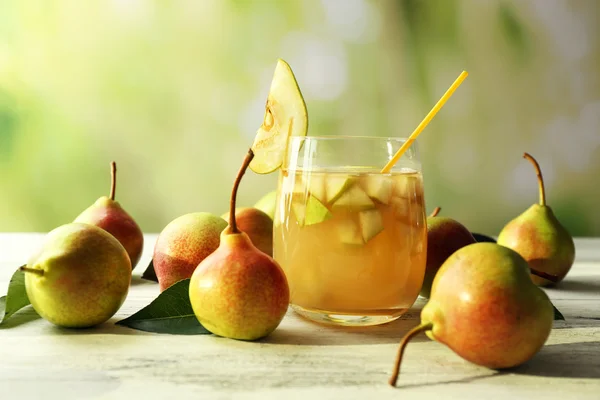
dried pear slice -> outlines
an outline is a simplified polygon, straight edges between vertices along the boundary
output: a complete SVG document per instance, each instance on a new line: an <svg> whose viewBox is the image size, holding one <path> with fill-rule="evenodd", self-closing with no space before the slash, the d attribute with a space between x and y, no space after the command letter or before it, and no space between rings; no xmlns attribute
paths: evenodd
<svg viewBox="0 0 600 400"><path fill-rule="evenodd" d="M279 59L276 66L266 104L266 108L263 122L256 134L252 149L255 155L250 165L251 170L260 174L268 174L278 169L282 164L290 136L306 136L308 128L308 118L306 105L297 82L290 66L283 60Z"/></svg>

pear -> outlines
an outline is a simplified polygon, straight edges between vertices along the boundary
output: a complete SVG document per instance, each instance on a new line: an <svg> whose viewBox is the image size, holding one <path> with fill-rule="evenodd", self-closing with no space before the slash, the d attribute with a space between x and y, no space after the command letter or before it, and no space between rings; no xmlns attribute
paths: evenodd
<svg viewBox="0 0 600 400"><path fill-rule="evenodd" d="M353 185L354 181L353 177L343 176L337 176L333 175L326 178L324 184L325 191L326 195L326 203L330 204L336 202L337 199L345 193L345 191Z"/></svg>
<svg viewBox="0 0 600 400"><path fill-rule="evenodd" d="M266 214L272 219L274 219L275 212L276 206L277 194L277 190L269 192L265 195L255 203L254 208L258 209L262 211Z"/></svg>
<svg viewBox="0 0 600 400"><path fill-rule="evenodd" d="M327 190L325 176L316 174L312 174L307 178L302 179L307 181L303 184L307 187L310 194L313 197L318 201L323 204L327 204Z"/></svg>
<svg viewBox="0 0 600 400"><path fill-rule="evenodd" d="M404 349L412 337L424 331L431 339L446 345L464 359L478 365L494 369L508 368L520 365L533 357L545 343L550 333L554 317L552 304L545 292L534 284L530 278L528 264L517 252L493 243L475 243L459 249L444 262L433 282L430 299L421 312L421 324L407 333L400 345L394 371L390 380L390 385L395 386Z"/></svg>
<svg viewBox="0 0 600 400"><path fill-rule="evenodd" d="M230 205L229 224L221 234L221 242L219 248L200 263L192 275L189 288L190 303L199 322L212 333L225 337L242 340L255 340L266 336L276 329L287 311L289 300L289 287L285 274L277 262L254 246L247 234L239 230L236 221L235 205L238 186L254 155L250 149L233 185Z"/></svg>
<svg viewBox="0 0 600 400"><path fill-rule="evenodd" d="M308 115L305 102L293 72L289 64L283 60L279 58L274 72L265 107L263 122L257 131L252 149L256 155L250 167L257 174L268 174L280 168L283 162L290 136L306 136L308 129Z"/></svg>
<svg viewBox="0 0 600 400"><path fill-rule="evenodd" d="M473 232L471 232L471 233L477 242L485 242L496 243L496 239L494 239L494 238L484 234Z"/></svg>
<svg viewBox="0 0 600 400"><path fill-rule="evenodd" d="M377 206L375 204L363 190L358 186L354 185L347 190L342 193L332 205L332 209L339 209L344 208L344 209L361 211L366 210L373 209Z"/></svg>
<svg viewBox="0 0 600 400"><path fill-rule="evenodd" d="M541 170L536 160L526 152L523 157L532 163L536 171L538 180L540 197L539 204L534 204L520 215L511 221L503 228L498 237L497 243L515 250L528 262L531 269L533 281L538 285L545 286L561 281L568 273L575 259L575 248L573 240L569 233L561 224L554 214L552 210L546 203L544 183Z"/></svg>
<svg viewBox="0 0 600 400"><path fill-rule="evenodd" d="M136 266L141 256L142 252L144 239L141 229L135 221L121 206L115 199L116 179L116 162L111 162L111 186L110 195L101 197L92 205L82 212L73 222L86 223L97 226L105 230L111 234L124 246L131 261L132 269Z"/></svg>
<svg viewBox="0 0 600 400"><path fill-rule="evenodd" d="M394 183L393 179L386 175L380 174L378 175L372 175L367 178L364 183L365 191L369 197L378 201L384 204L389 204L393 194Z"/></svg>
<svg viewBox="0 0 600 400"><path fill-rule="evenodd" d="M476 242L476 240L467 228L452 218L437 216L441 208L437 207L427 219L427 259L424 279L420 295L429 299L432 283L436 274L442 265L454 252L463 247Z"/></svg>
<svg viewBox="0 0 600 400"><path fill-rule="evenodd" d="M329 210L318 198L311 194L309 194L305 203L296 202L292 203L292 209L297 221L300 226L309 226L323 222L333 217L333 215Z"/></svg>
<svg viewBox="0 0 600 400"><path fill-rule="evenodd" d="M382 216L379 210L375 209L359 211L357 221L352 218L344 218L336 222L337 232L340 241L345 244L354 245L364 245L384 230L384 225Z"/></svg>
<svg viewBox="0 0 600 400"><path fill-rule="evenodd" d="M238 229L247 234L255 246L261 251L270 256L272 256L273 250L273 221L271 217L262 211L256 208L246 207L235 209L235 215L237 223ZM229 211L221 216L225 220L229 220Z"/></svg>
<svg viewBox="0 0 600 400"><path fill-rule="evenodd" d="M227 225L226 221L222 218L206 212L196 212L183 215L170 222L160 233L155 244L153 256L153 264L159 284L160 290L163 291L178 281L190 278L198 264L219 247L220 234Z"/></svg>
<svg viewBox="0 0 600 400"><path fill-rule="evenodd" d="M103 229L92 225L80 223L71 223L58 227L47 234L41 248L21 270L25 272L25 281L26 291L33 307L40 316L57 326L73 328L85 328L100 324L111 318L122 305L127 295L131 280L132 269L130 259L125 249L117 239Z"/></svg>

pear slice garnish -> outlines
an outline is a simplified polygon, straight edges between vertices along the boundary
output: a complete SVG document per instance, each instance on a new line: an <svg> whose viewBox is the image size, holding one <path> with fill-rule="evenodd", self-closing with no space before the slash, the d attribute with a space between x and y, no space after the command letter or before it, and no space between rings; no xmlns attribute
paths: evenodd
<svg viewBox="0 0 600 400"><path fill-rule="evenodd" d="M380 202L384 204L389 204L391 198L393 193L394 186L394 182L390 177L383 175L373 175L367 177L364 183L364 189L367 195L371 198Z"/></svg>
<svg viewBox="0 0 600 400"><path fill-rule="evenodd" d="M308 118L306 105L297 82L290 66L283 60L279 59L275 70L267 100L263 123L256 134L252 149L255 155L250 165L251 170L260 174L268 174L278 169L282 164L285 155L289 136L306 136L308 128Z"/></svg>
<svg viewBox="0 0 600 400"><path fill-rule="evenodd" d="M292 205L293 211L300 226L307 226L317 224L325 221L329 219L333 216L329 209L322 204L316 197L311 194L309 194L306 204L298 203L293 203Z"/></svg>
<svg viewBox="0 0 600 400"><path fill-rule="evenodd" d="M342 193L337 200L333 203L332 207L335 209L340 208L348 208L354 210L366 210L375 208L375 204L369 197L361 188L356 185L352 185L350 188Z"/></svg>

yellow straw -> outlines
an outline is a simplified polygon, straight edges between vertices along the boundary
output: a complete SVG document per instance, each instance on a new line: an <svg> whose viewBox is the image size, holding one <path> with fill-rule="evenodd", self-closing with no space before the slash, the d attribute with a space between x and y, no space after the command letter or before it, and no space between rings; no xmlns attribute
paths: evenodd
<svg viewBox="0 0 600 400"><path fill-rule="evenodd" d="M424 129L460 85L468 75L467 71L463 71L427 115L393 157L380 172L383 173L388 173L395 164L396 163Z"/></svg>

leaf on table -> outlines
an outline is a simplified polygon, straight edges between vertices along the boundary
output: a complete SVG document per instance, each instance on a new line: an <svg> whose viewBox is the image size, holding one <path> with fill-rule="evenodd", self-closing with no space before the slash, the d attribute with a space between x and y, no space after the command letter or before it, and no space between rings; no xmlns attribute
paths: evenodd
<svg viewBox="0 0 600 400"><path fill-rule="evenodd" d="M553 309L554 313L554 320L565 320L565 319L561 312L552 304Z"/></svg>
<svg viewBox="0 0 600 400"><path fill-rule="evenodd" d="M25 287L25 279L24 272L19 269L13 274L8 287L7 295L0 298L0 326L12 315L24 307L31 304L30 303Z"/></svg>
<svg viewBox="0 0 600 400"><path fill-rule="evenodd" d="M210 334L198 321L193 311L189 298L189 289L190 279L186 279L176 283L164 291L154 300L150 304L126 319L117 322L116 324L139 330L150 332L187 335Z"/></svg>
<svg viewBox="0 0 600 400"><path fill-rule="evenodd" d="M158 282L158 279L156 275L153 263L153 260L151 260L148 266L141 276L142 279L150 280L151 281Z"/></svg>

